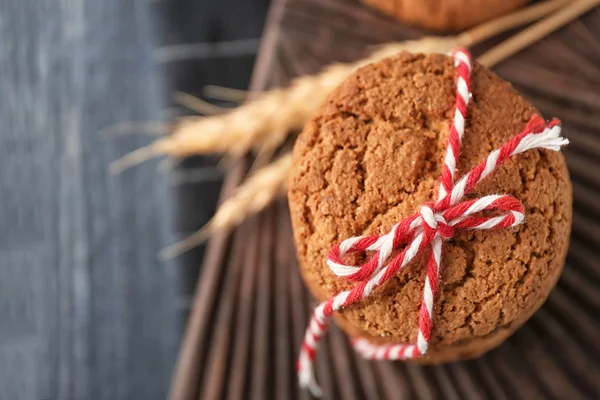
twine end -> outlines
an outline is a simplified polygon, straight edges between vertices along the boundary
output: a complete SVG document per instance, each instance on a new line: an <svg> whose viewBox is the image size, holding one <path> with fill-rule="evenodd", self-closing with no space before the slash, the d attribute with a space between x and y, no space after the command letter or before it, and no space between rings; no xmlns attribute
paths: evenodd
<svg viewBox="0 0 600 400"><path fill-rule="evenodd" d="M300 387L304 389L308 389L309 391L314 397L319 398L323 396L323 392L319 385L317 384L312 368L307 368L309 369L299 371L299 383Z"/></svg>

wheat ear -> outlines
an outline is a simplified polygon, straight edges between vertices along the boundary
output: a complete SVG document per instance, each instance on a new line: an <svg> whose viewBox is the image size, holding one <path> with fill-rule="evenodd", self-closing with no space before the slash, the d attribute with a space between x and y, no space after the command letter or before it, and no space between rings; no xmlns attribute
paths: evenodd
<svg viewBox="0 0 600 400"><path fill-rule="evenodd" d="M457 47L469 47L509 29L534 21L567 4L570 0L549 0L498 18L455 36L443 37L429 37L384 45L377 48L369 57L353 63L332 65L324 69L319 75L301 77L294 80L290 87L271 90L229 112L200 119L185 119L174 127L173 134L159 139L148 147L113 162L111 170L120 171L154 156L165 155L184 157L196 154L217 153L227 153L233 158L246 153L252 148L266 155L283 142L290 132L300 128L318 108L332 89L338 86L351 72L369 63L373 63L402 51L417 53L445 53Z"/></svg>

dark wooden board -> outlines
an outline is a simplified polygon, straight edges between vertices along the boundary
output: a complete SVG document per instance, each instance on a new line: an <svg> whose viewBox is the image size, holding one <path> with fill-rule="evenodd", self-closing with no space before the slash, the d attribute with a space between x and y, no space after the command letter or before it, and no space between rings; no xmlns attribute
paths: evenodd
<svg viewBox="0 0 600 400"><path fill-rule="evenodd" d="M513 83L547 115L563 118L566 135L574 142L566 153L574 184L575 208L574 226L567 266L557 288L540 311L502 346L477 360L434 367L422 367L401 363L378 363L362 361L350 350L341 333L335 328L328 337L317 363L317 378L322 385L327 398L454 399L466 398L473 399L553 398L560 399L597 398L600 394L600 320L600 267L598 246L600 242L600 177L596 172L600 166L600 96L600 9L594 11L494 68L497 73ZM171 395L175 399L213 398L244 399L308 398L308 393L297 390L294 364L301 338L313 303L298 276L286 204L283 200L255 218L251 218L234 231L217 235L209 244ZM294 76L316 72L324 65L332 62L353 60L366 53L369 46L386 41L417 37L425 32L401 25L351 0L280 0L273 3L255 71L254 90L288 84ZM233 168L228 176L222 196L227 197L244 177L245 167L242 163ZM478 55L488 44L473 50Z"/></svg>
<svg viewBox="0 0 600 400"><path fill-rule="evenodd" d="M108 139L101 129L122 121L159 119L164 108L160 77L153 55L147 0L77 0L69 1L1 0L0 5L0 123L0 400L82 399L162 399L166 394L180 335L177 274L172 264L158 263L157 252L172 240L167 178L157 173L154 162L115 176L108 174L108 162L152 140L142 135Z"/></svg>
<svg viewBox="0 0 600 400"><path fill-rule="evenodd" d="M154 53L161 65L164 76L170 116L197 115L191 110L176 103L174 93L182 92L201 97L207 84L218 85L239 89L247 89L259 44L269 0L162 0L149 2L154 15L155 39L159 47ZM224 175L224 168L217 167L218 156L199 156L181 161L169 176L173 191L174 205L174 226L176 239L180 239L201 228L210 218L214 211ZM204 246L199 246L174 261L181 276L180 303L184 317L189 312L204 250ZM224 106L231 106L225 102L220 102Z"/></svg>

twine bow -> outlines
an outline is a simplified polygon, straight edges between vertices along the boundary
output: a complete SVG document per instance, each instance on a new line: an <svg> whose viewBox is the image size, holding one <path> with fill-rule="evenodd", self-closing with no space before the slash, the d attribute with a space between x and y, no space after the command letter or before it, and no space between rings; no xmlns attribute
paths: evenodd
<svg viewBox="0 0 600 400"><path fill-rule="evenodd" d="M427 252L427 270L418 319L417 342L378 346L359 338L353 340L354 349L366 358L394 360L418 357L426 353L430 342L433 325L433 307L438 291L443 242L453 237L458 229L502 229L517 226L524 221L524 205L517 199L508 195L490 195L475 199L464 200L474 187L511 156L536 148L542 148L557 151L569 141L560 136L560 121L554 120L547 124L540 116L533 115L524 130L498 149L490 153L486 160L455 182L454 175L464 129L470 93L471 58L467 51L461 49L453 53L458 76L456 89L457 93L455 115L449 134L449 140L440 181L438 201L421 206L419 212L399 222L386 235L360 236L344 240L329 251L327 262L329 268L337 275L356 283L353 289L339 293L316 307L306 332L298 360L298 370L300 386L309 388L317 397L322 393L314 380L313 363L319 343L327 330L329 320L333 312L347 308L363 299L409 264L416 256ZM374 252L370 259L361 266L344 265L343 258L346 254L366 251ZM482 215L483 211L492 211L493 216ZM399 252L388 262L395 249Z"/></svg>

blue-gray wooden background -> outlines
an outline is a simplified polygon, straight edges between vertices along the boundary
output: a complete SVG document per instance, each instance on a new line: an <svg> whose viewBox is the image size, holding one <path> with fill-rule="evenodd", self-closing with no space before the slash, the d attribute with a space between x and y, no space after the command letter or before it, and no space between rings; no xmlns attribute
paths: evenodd
<svg viewBox="0 0 600 400"><path fill-rule="evenodd" d="M0 0L0 400L85 399L162 399L166 396L202 253L202 248L169 263L157 262L157 252L178 237L201 226L212 212L221 177L210 159L190 160L170 175L158 173L156 160L115 176L108 174L109 162L151 140L147 135L108 137L102 129L123 121L159 121L184 113L171 102L173 90L199 94L206 83L242 88L247 86L269 0Z"/></svg>

